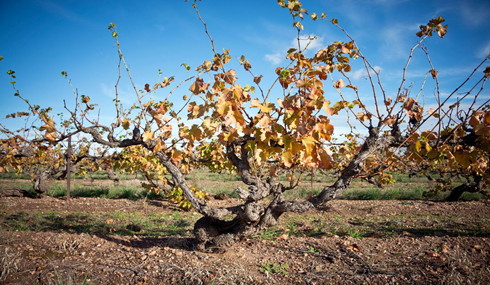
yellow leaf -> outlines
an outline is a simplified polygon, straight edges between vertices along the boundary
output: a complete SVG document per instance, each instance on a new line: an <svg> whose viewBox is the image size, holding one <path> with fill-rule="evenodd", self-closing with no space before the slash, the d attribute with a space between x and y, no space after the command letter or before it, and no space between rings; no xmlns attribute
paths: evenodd
<svg viewBox="0 0 490 285"><path fill-rule="evenodd" d="M270 113L275 107L275 105L274 104L269 102L264 105L262 105L258 99L253 99L251 103L251 108L259 108L262 112L266 113Z"/></svg>
<svg viewBox="0 0 490 285"><path fill-rule="evenodd" d="M183 152L175 149L173 149L171 153L171 159L174 164L178 164L183 158Z"/></svg>
<svg viewBox="0 0 490 285"><path fill-rule="evenodd" d="M425 144L425 148L427 152L429 152L433 149L432 148L427 141Z"/></svg>
<svg viewBox="0 0 490 285"><path fill-rule="evenodd" d="M261 106L260 108L262 112L266 113L270 113L275 107L273 103L267 102L269 103L265 103L267 104Z"/></svg>
<svg viewBox="0 0 490 285"><path fill-rule="evenodd" d="M291 167L293 163L293 156L291 152L287 151L285 152L283 152L281 156L283 163L287 168Z"/></svg>
<svg viewBox="0 0 490 285"><path fill-rule="evenodd" d="M417 140L415 144L415 148L417 152L419 152L421 148L421 144L419 140Z"/></svg>
<svg viewBox="0 0 490 285"><path fill-rule="evenodd" d="M224 141L232 141L238 138L237 130L233 129L231 131L223 134L222 132L220 135Z"/></svg>
<svg viewBox="0 0 490 285"><path fill-rule="evenodd" d="M153 138L154 134L155 133L151 131L147 131L142 135L143 141L146 141Z"/></svg>
<svg viewBox="0 0 490 285"><path fill-rule="evenodd" d="M226 101L220 101L218 104L217 112L221 115L224 116L228 113L229 105L230 104Z"/></svg>
<svg viewBox="0 0 490 285"><path fill-rule="evenodd" d="M314 147L315 149L316 141L312 136L308 136L308 137L302 139L302 143L305 147L306 149L306 153L308 154L312 154Z"/></svg>
<svg viewBox="0 0 490 285"><path fill-rule="evenodd" d="M158 151L162 150L163 146L163 143L159 140L153 150L155 152L160 152Z"/></svg>
<svg viewBox="0 0 490 285"><path fill-rule="evenodd" d="M362 112L358 112L357 117L360 121L364 121L370 119L372 115L369 113L365 114Z"/></svg>
<svg viewBox="0 0 490 285"><path fill-rule="evenodd" d="M127 118L123 120L122 125L125 130L128 130L130 125L129 118L128 120Z"/></svg>
<svg viewBox="0 0 490 285"><path fill-rule="evenodd" d="M331 102L332 101L324 101L322 108L324 109L327 114L331 116L332 115L337 114L337 111L329 106Z"/></svg>
<svg viewBox="0 0 490 285"><path fill-rule="evenodd" d="M49 140L50 141L55 141L57 137L56 134L57 133L49 133L45 135L45 138Z"/></svg>
<svg viewBox="0 0 490 285"><path fill-rule="evenodd" d="M271 123L271 118L269 116L265 115L258 121L260 122L258 122L260 126L265 127L269 127Z"/></svg>
<svg viewBox="0 0 490 285"><path fill-rule="evenodd" d="M261 161L266 161L267 157L266 158L266 153L261 149L259 148L258 150L257 148L254 154L255 159L258 165L259 165L263 162Z"/></svg>
<svg viewBox="0 0 490 285"><path fill-rule="evenodd" d="M242 111L236 110L233 113L233 115L234 119L238 126L239 125L245 125L245 120L241 112Z"/></svg>

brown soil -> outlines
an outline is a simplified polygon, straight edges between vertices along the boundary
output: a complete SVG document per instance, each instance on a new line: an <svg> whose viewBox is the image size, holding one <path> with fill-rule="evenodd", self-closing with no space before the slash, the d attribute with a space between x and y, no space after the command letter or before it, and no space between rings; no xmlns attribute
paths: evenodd
<svg viewBox="0 0 490 285"><path fill-rule="evenodd" d="M185 236L174 235L151 237L93 233L81 233L58 230L35 231L10 229L6 225L6 218L0 219L0 284L366 284L490 284L489 201L451 203L383 201L332 201L328 210L286 215L277 229L294 234L283 234L270 238L252 238L238 243L223 253L204 253L195 251L191 223ZM69 201L49 197L38 199L8 197L0 199L0 212L4 217L15 218L15 214L51 212L62 215L73 213L135 212L146 213L152 212L175 213L175 206L159 201L150 202L93 198L77 198ZM362 237L340 233L314 232L315 221L320 219L329 223L323 227L337 227L344 224L359 228L363 233ZM396 227L391 236L387 235L387 226ZM211 202L220 204L234 202L230 200ZM295 228L290 227L293 220Z"/></svg>

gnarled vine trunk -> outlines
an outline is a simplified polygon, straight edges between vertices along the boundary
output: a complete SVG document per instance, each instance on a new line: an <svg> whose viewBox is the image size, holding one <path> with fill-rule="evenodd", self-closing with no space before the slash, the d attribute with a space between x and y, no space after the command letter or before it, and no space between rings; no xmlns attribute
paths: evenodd
<svg viewBox="0 0 490 285"><path fill-rule="evenodd" d="M348 165L334 184L325 187L320 194L305 201L289 201L285 199L283 193L289 189L280 183L275 183L267 179L262 179L253 175L247 160L248 154L244 146L247 141L247 137L228 146L228 157L237 168L241 175L242 181L249 186L248 190L239 188L235 190L244 203L239 206L227 209L227 215L236 215L232 220L222 220L223 216L217 215L199 206L195 209L205 216L197 221L194 227L194 231L198 244L197 249L202 250L220 250L238 240L258 234L276 224L281 215L286 212L303 212L315 208L320 208L327 202L337 197L347 189L355 178L363 171L364 163L369 156L381 149L401 142L401 136L397 133L395 128L391 135L379 137L379 128L371 128L370 133L361 149ZM267 196L272 196L272 201L266 206L259 202ZM237 145L241 147L241 157L236 156L235 149Z"/></svg>
<svg viewBox="0 0 490 285"><path fill-rule="evenodd" d="M39 196L40 197L44 197L47 192L49 187L47 181L50 175L50 172L45 170L38 173L34 178L34 184L33 186L35 191Z"/></svg>
<svg viewBox="0 0 490 285"><path fill-rule="evenodd" d="M472 182L468 182L455 187L452 189L449 195L445 200L448 201L455 201L459 200L464 192L474 193L479 192L483 189L483 180L481 176L474 175L474 181Z"/></svg>

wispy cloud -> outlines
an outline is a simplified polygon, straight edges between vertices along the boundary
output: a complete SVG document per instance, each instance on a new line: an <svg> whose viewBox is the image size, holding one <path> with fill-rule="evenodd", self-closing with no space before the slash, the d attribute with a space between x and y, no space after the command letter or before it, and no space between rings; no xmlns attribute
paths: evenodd
<svg viewBox="0 0 490 285"><path fill-rule="evenodd" d="M324 47L324 37L319 37L312 35L305 35L299 38L299 44L302 51L306 53L310 53L315 52L320 49ZM290 41L289 45L285 45L279 50L275 52L264 55L265 59L274 65L281 63L283 59L285 59L286 54L288 49L293 48L298 48L298 39L294 37L294 39ZM305 50L306 47L306 52Z"/></svg>
<svg viewBox="0 0 490 285"><path fill-rule="evenodd" d="M118 98L122 104L126 106L127 107L131 106L136 101L131 98L134 98L134 93L129 91L130 90L123 90L119 87L118 94ZM103 83L100 86L101 92L104 96L111 99L111 100L115 98L115 89L110 87Z"/></svg>
<svg viewBox="0 0 490 285"><path fill-rule="evenodd" d="M485 46L481 47L477 52L476 56L479 58L484 58L490 55L490 41L488 41Z"/></svg>
<svg viewBox="0 0 490 285"><path fill-rule="evenodd" d="M265 55L265 59L274 65L278 65L283 59L283 57L284 53L279 52L275 52L277 53L267 54Z"/></svg>
<svg viewBox="0 0 490 285"><path fill-rule="evenodd" d="M362 78L364 79L368 78L368 74L366 70L363 68L357 70L352 73L352 79L354 80L358 80ZM374 66L375 71L379 73L383 70L380 66ZM375 73L371 72L371 76L375 75L373 74Z"/></svg>
<svg viewBox="0 0 490 285"><path fill-rule="evenodd" d="M452 67L442 68L438 70L440 76L465 76L469 75L474 68L474 66L469 67L469 66L465 67Z"/></svg>
<svg viewBox="0 0 490 285"><path fill-rule="evenodd" d="M67 8L59 3L68 3L66 2L58 2L46 0L41 1L36 2L48 12L59 16L71 22L79 24L91 28L100 28L100 26L96 25L92 20L84 18L77 13Z"/></svg>
<svg viewBox="0 0 490 285"><path fill-rule="evenodd" d="M300 46L302 50L306 48L307 46L307 52L314 52L318 50L319 49L324 47L323 37L319 37L312 35L306 35L299 38L299 40ZM297 48L298 46L298 39L296 38L291 41L291 46Z"/></svg>
<svg viewBox="0 0 490 285"><path fill-rule="evenodd" d="M402 58L406 57L408 51L411 43L409 39L413 39L414 32L418 31L419 24L413 24L409 25L403 24L396 24L388 27L381 32L383 44L381 45L382 51L388 58Z"/></svg>

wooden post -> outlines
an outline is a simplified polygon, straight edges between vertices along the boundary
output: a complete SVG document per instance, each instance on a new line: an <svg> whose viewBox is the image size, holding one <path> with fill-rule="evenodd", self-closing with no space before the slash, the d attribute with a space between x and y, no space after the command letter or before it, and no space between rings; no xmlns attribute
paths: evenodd
<svg viewBox="0 0 490 285"><path fill-rule="evenodd" d="M66 155L66 180L67 178L66 188L67 192L66 193L67 200L71 199L70 198L71 178L71 155L72 151L71 146L71 136L69 136L68 139L68 147Z"/></svg>

